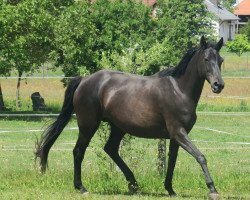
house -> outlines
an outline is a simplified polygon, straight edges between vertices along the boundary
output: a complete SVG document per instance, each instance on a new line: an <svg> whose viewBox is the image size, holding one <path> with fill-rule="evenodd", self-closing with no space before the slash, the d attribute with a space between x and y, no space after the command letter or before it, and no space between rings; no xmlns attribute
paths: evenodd
<svg viewBox="0 0 250 200"><path fill-rule="evenodd" d="M232 13L230 12L219 4L218 0L206 0L204 1L208 9L208 11L214 15L214 19L213 21L214 27L216 32L219 37L223 37L224 41L226 41L234 39L235 33L237 33L237 26L239 18Z"/></svg>
<svg viewBox="0 0 250 200"><path fill-rule="evenodd" d="M221 6L219 4L218 0L204 0L204 2L208 9L208 11L214 15L214 19L213 21L215 32L217 33L218 37L223 37L224 41L232 40L233 39L235 34L237 31L237 26L239 18L229 11ZM156 8L157 0L142 0L142 2L149 6ZM153 15L155 15L156 9L153 9Z"/></svg>
<svg viewBox="0 0 250 200"><path fill-rule="evenodd" d="M238 16L240 18L239 23L239 29L243 26L249 22L250 22L250 0L240 0L237 4L234 9L234 14Z"/></svg>
<svg viewBox="0 0 250 200"><path fill-rule="evenodd" d="M226 42L226 41L234 39L235 34L238 32L238 22L240 19L239 17L235 15L219 4L219 0L204 0L204 2L207 7L209 12L213 14L214 17L213 22L214 28L217 36L219 37L223 37L224 41ZM138 0L149 6L153 8L152 16L156 16L157 8L157 0ZM247 8L247 16L249 19L250 15L250 0L238 0L236 1L240 1L239 7L237 8L242 8L244 11L246 6ZM88 0L92 2L96 0Z"/></svg>

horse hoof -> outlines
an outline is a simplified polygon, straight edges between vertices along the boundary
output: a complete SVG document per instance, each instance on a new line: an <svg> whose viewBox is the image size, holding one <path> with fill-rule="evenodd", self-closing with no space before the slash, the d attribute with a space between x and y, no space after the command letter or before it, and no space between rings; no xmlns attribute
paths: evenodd
<svg viewBox="0 0 250 200"><path fill-rule="evenodd" d="M173 187L169 188L168 187L167 191L170 197L176 197L177 195L172 188Z"/></svg>
<svg viewBox="0 0 250 200"><path fill-rule="evenodd" d="M177 194L175 193L171 194L169 194L170 198L174 198L177 197Z"/></svg>
<svg viewBox="0 0 250 200"><path fill-rule="evenodd" d="M128 184L128 188L130 192L131 193L136 193L138 190L138 185L135 183L130 183Z"/></svg>
<svg viewBox="0 0 250 200"><path fill-rule="evenodd" d="M211 193L208 195L211 200L219 200L219 194L217 193Z"/></svg>
<svg viewBox="0 0 250 200"><path fill-rule="evenodd" d="M85 188L81 188L80 191L81 194L84 195L84 196L89 194L89 193Z"/></svg>

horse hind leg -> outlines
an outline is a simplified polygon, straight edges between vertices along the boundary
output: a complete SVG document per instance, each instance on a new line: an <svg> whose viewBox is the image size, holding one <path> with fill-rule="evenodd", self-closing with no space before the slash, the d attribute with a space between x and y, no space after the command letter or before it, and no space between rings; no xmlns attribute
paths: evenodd
<svg viewBox="0 0 250 200"><path fill-rule="evenodd" d="M178 153L179 146L177 142L175 140L171 139L170 141L169 150L169 154L168 167L166 176L164 184L166 189L171 197L177 196L173 189L172 184L173 174L175 166Z"/></svg>
<svg viewBox="0 0 250 200"><path fill-rule="evenodd" d="M117 127L112 124L111 125L111 133L109 138L104 148L105 151L117 165L121 170L129 183L128 182L128 187L130 192L135 193L138 189L137 181L136 180L133 173L126 164L120 156L118 152L120 143L125 134L124 132Z"/></svg>
<svg viewBox="0 0 250 200"><path fill-rule="evenodd" d="M79 127L79 134L78 139L75 146L73 151L74 161L74 185L75 189L79 190L81 194L87 194L88 192L87 190L82 183L81 176L81 165L84 158L85 153L88 146L91 140L99 125L100 124L90 127Z"/></svg>

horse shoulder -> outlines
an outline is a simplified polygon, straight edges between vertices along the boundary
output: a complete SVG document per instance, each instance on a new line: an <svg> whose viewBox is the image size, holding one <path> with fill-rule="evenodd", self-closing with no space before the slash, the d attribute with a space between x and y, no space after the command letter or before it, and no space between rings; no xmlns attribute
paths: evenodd
<svg viewBox="0 0 250 200"><path fill-rule="evenodd" d="M196 121L196 116L195 105L193 101L183 92L179 86L177 81L172 77L166 77L164 81L162 81L161 85L164 85L160 94L161 98L160 102L162 102L162 105L161 105L164 118L165 118L166 124L177 124L182 126L186 128L188 132L190 131Z"/></svg>

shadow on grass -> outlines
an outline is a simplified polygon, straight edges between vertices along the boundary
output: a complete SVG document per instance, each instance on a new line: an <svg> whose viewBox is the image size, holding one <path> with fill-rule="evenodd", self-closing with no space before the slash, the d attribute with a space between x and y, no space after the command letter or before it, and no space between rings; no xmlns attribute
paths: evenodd
<svg viewBox="0 0 250 200"><path fill-rule="evenodd" d="M117 195L131 196L146 197L163 198L170 198L174 200L177 199L201 199L199 200L205 199L209 199L208 196L209 195L196 195L180 194L175 197L171 197L166 193L145 192L129 193L131 192L122 192L116 191L118 192L111 191L108 191L104 192L93 192L93 194L104 195L108 196ZM250 198L246 197L234 196L224 196L220 195L220 199L235 200L246 200Z"/></svg>
<svg viewBox="0 0 250 200"><path fill-rule="evenodd" d="M135 193L127 192L122 192L116 191L118 192L110 191L106 191L104 192L93 192L93 194L104 195L110 196L114 195L118 195L131 196L147 197L164 198L169 198L174 199L179 198L188 199L192 198L203 199L207 199L207 197L203 196L195 196L184 194L177 195L176 197L171 197L166 193L168 192L164 193L148 192L139 192Z"/></svg>

